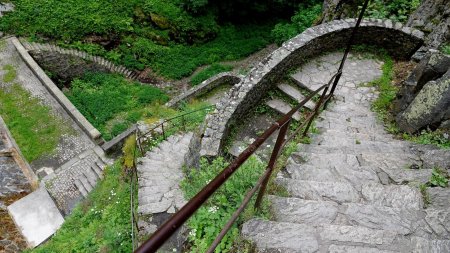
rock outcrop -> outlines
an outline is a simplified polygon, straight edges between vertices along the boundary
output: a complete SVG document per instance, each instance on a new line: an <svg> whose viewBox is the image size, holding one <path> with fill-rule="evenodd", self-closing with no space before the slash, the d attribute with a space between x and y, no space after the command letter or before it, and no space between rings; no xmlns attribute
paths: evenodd
<svg viewBox="0 0 450 253"><path fill-rule="evenodd" d="M396 114L396 120L401 130L411 133L416 132L421 129L429 126L433 128L437 127L450 118L450 57L435 51L427 54L404 82L402 87L394 104L394 114Z"/></svg>
<svg viewBox="0 0 450 253"><path fill-rule="evenodd" d="M425 40L425 45L416 53L415 58L419 59L426 53L427 49L432 48L436 49L440 47L443 43L450 41L450 1L446 0L423 0L421 4L418 8L409 18L406 24L408 26L416 28L421 30L428 34Z"/></svg>

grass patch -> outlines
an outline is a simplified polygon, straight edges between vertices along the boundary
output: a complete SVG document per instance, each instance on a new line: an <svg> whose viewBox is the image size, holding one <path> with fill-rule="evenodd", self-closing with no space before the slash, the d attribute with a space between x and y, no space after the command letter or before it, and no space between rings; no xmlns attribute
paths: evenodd
<svg viewBox="0 0 450 253"><path fill-rule="evenodd" d="M450 44L446 44L442 46L441 51L442 52L445 54L450 55Z"/></svg>
<svg viewBox="0 0 450 253"><path fill-rule="evenodd" d="M215 63L203 70L198 73L191 78L190 83L193 86L197 85L206 80L220 73L230 71L234 68L233 67L229 65L223 65Z"/></svg>
<svg viewBox="0 0 450 253"><path fill-rule="evenodd" d="M52 114L50 107L43 105L39 99L32 97L30 93L24 89L18 84L14 84L8 87L0 89L0 112L18 145L29 163L45 155L52 153L58 145L60 137L64 134L70 134L73 130L68 127L66 122Z"/></svg>
<svg viewBox="0 0 450 253"><path fill-rule="evenodd" d="M13 81L14 81L17 76L17 72L13 65L6 65L4 67L3 65L3 70L7 71L5 75L4 73L3 82L9 83Z"/></svg>
<svg viewBox="0 0 450 253"><path fill-rule="evenodd" d="M401 138L406 140L420 144L434 145L443 148L450 148L450 138L446 137L446 133L439 131L423 130L419 133L414 134L402 133L396 124L396 123L391 112L392 108L393 102L400 87L394 85L393 82L395 73L394 68L394 62L391 57L387 55L387 53L383 51L381 53L376 54L376 48L364 46L356 46L356 51L361 52L365 50L378 58L383 60L384 64L382 68L382 76L378 79L368 84L368 86L377 87L380 93L378 98L372 103L372 110L377 113L379 119L384 122L386 130L390 133L396 135Z"/></svg>
<svg viewBox="0 0 450 253"><path fill-rule="evenodd" d="M117 162L112 166L107 167L104 172L104 178L89 195L87 199L80 203L66 219L63 225L49 241L33 250L27 251L31 253L63 252L132 252L132 246L130 216L130 186L128 181L124 175L120 162Z"/></svg>
<svg viewBox="0 0 450 253"><path fill-rule="evenodd" d="M187 223L190 232L188 237L191 252L205 252L206 250L221 230L224 225L243 200L245 192L252 188L265 169L265 165L255 157L251 157L207 202L206 204L201 207ZM223 158L219 157L210 163L205 159L201 160L200 169L194 169L190 170L186 178L181 182L181 187L185 194L186 199L190 199L229 164ZM215 252L229 252L234 250L239 253L243 243L239 236L239 227L246 219L253 217L254 213L251 209L253 203L249 203L248 211L243 214L224 238L218 247ZM268 203L265 203L263 210L264 215L268 216Z"/></svg>
<svg viewBox="0 0 450 253"><path fill-rule="evenodd" d="M71 84L71 89L65 94L69 99L86 118L102 133L104 138L108 140L117 135L145 116L151 116L144 108L156 103L162 103L168 101L168 96L158 89L150 86L146 86L136 82L131 82L118 75L99 73L88 73L83 78L74 80ZM107 127L108 122L115 119L111 125Z"/></svg>

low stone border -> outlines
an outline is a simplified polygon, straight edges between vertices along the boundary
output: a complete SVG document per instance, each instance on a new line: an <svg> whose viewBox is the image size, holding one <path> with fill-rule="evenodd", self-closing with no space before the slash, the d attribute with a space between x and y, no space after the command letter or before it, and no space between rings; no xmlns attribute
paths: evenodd
<svg viewBox="0 0 450 253"><path fill-rule="evenodd" d="M105 143L101 146L105 153L109 155L114 154L121 152L121 149L126 139L130 136L134 134L137 130L138 129L137 124L135 124L123 132L119 135L115 137L111 140Z"/></svg>
<svg viewBox="0 0 450 253"><path fill-rule="evenodd" d="M22 58L33 72L47 89L61 105L66 111L91 139L98 143L102 143L101 134L78 110L67 98L63 93L53 82L45 73L29 54L24 47L16 37L11 37L12 42Z"/></svg>
<svg viewBox="0 0 450 253"><path fill-rule="evenodd" d="M237 84L217 103L215 111L206 118L207 125L202 141L201 156L216 156L220 153L224 140L227 136L231 125L243 118L265 95L288 71L297 66L306 59L319 55L324 52L344 48L356 23L356 19L348 19L344 20L337 20L309 28L301 34L286 42L260 62L241 82ZM409 59L423 43L424 34L418 30L403 26L401 23L394 23L389 20L367 19L362 22L354 41L357 44L363 44L374 45L386 49L395 59Z"/></svg>
<svg viewBox="0 0 450 253"><path fill-rule="evenodd" d="M204 94L220 86L220 85L227 84L234 85L240 82L244 76L240 76L236 75L231 72L224 72L216 75L206 80L178 96L166 103L166 106L173 107L177 106L180 102L191 99Z"/></svg>
<svg viewBox="0 0 450 253"><path fill-rule="evenodd" d="M51 44L43 44L32 42L33 43L28 42L24 39L19 39L27 51L35 51L54 52L60 54L74 56L97 64L103 67L113 73L117 73L123 75L128 78L134 80L138 80L138 73L127 69L125 67L117 65L101 57L91 55L85 52L77 50L71 49L65 49L55 45Z"/></svg>
<svg viewBox="0 0 450 253"><path fill-rule="evenodd" d="M32 190L36 190L39 186L38 178L24 157L19 148L7 126L2 117L0 115L0 138L4 139L5 143L5 149L0 151L0 156L4 154L12 156L16 163L20 168L27 179L31 186Z"/></svg>

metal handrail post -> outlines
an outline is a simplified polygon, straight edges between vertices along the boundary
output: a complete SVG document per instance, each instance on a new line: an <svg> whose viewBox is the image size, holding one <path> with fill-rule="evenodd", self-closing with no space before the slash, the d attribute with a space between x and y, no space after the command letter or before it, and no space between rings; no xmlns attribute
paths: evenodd
<svg viewBox="0 0 450 253"><path fill-rule="evenodd" d="M338 73L335 79L332 87L330 93L331 97L334 94L335 90L340 79L342 75L343 68L345 64L347 58L353 44L353 41L356 35L361 22L368 5L369 1L370 0L366 0L359 15L357 22L352 32L346 48L341 62L338 71ZM325 103L324 108L326 108L327 107L327 103Z"/></svg>
<svg viewBox="0 0 450 253"><path fill-rule="evenodd" d="M281 128L279 131L279 133L273 150L271 156L267 169L269 172L263 182L259 191L255 204L255 209L260 209L262 199L265 193L267 185L271 176L280 152L280 150L284 143L287 131L289 127L291 120L291 119L285 123Z"/></svg>

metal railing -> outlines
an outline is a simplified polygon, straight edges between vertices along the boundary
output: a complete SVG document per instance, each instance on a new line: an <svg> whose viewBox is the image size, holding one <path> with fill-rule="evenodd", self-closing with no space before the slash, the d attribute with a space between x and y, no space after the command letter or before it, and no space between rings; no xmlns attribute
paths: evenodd
<svg viewBox="0 0 450 253"><path fill-rule="evenodd" d="M255 208L259 209L268 183L274 170L278 157L288 141L293 138L306 126L302 135L306 135L314 119L322 109L326 108L329 101L332 97L342 74L343 68L357 31L368 4L368 0L366 0L359 15L357 23L353 30L337 73L331 77L330 81L314 91L294 108L273 124L262 134L246 149L227 167L190 200L177 212L168 220L144 243L135 251L136 253L155 252L196 212L217 189L222 186L259 147L271 136L278 130L279 130L276 142L271 155L267 168L264 173L258 180L255 186L245 194L244 200L225 225L222 230L210 246L207 252L212 253L250 202L255 193L259 190L255 203ZM316 106L306 119L291 136L287 137L287 132L293 116L296 112L321 91L323 91Z"/></svg>
<svg viewBox="0 0 450 253"><path fill-rule="evenodd" d="M143 156L145 153L143 146L143 140L150 135L155 135L155 132L162 137L163 141L167 136L167 129L176 119L181 119L182 124L181 130L185 131L187 130L186 123L186 116L202 111L208 111L214 108L214 105L209 105L201 108L177 115L173 117L165 119L156 125L152 127L146 132L142 134L137 125L134 134L136 139L136 143L133 152L133 165L129 172L130 176L130 195L131 227L132 247L134 251L138 244L137 233L139 233L138 218L137 214L135 212L135 201L134 196L138 188L134 187L138 182L137 167L138 149ZM161 127L161 133L155 130Z"/></svg>

